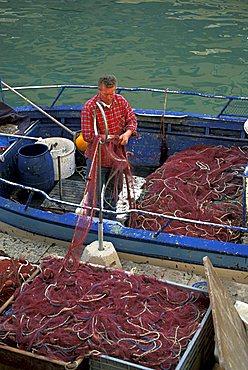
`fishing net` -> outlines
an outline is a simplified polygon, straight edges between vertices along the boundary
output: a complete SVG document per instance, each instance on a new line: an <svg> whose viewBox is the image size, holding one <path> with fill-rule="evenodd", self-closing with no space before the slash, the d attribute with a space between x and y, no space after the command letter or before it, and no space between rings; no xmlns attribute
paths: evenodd
<svg viewBox="0 0 248 370"><path fill-rule="evenodd" d="M30 285L24 285L16 295L15 301L0 319L0 343L5 345L16 346L20 349L65 362L89 356L110 355L128 361L157 369L175 369L190 340L199 327L203 317L209 305L209 300L203 292L183 288L143 275L128 274L122 270L116 270L80 263L78 269L72 273L66 270L63 259L47 257L42 262L40 275L36 277Z"/></svg>
<svg viewBox="0 0 248 370"><path fill-rule="evenodd" d="M248 160L248 147L233 147L198 145L173 155L158 169L146 178L146 182L143 187L143 193L136 205L137 209L173 216L212 223L238 226L242 225L242 175ZM162 231L167 233L212 239L227 242L237 242L241 234L238 230L184 222L176 220L170 223L169 219L142 214L132 214L129 225L134 228L156 231L162 227ZM163 229L167 221L167 226Z"/></svg>
<svg viewBox="0 0 248 370"><path fill-rule="evenodd" d="M40 267L41 273L29 284L24 284L16 291L13 303L0 318L0 343L54 359L69 362L78 358L107 354L125 360L156 369L174 369L179 361L189 342L198 328L209 305L209 301L203 293L192 290L186 290L144 275L128 274L124 271L98 267L80 262L84 240L90 227L97 199L98 148L101 138L97 137L93 143L94 151L91 169L88 177L83 201L71 244L65 257L60 259L48 257L43 260ZM123 146L118 145L117 141L111 140L106 147L109 157L113 159L112 175L114 179L114 189L118 189L125 177L127 184L132 184L131 169ZM130 187L127 192L131 204ZM113 190L113 197L117 197L117 191Z"/></svg>
<svg viewBox="0 0 248 370"><path fill-rule="evenodd" d="M105 354L155 369L175 369L181 357L198 328L209 305L209 301L205 294L198 291L177 287L171 284L143 275L128 274L122 270L115 270L93 266L85 263L79 263L83 248L83 243L91 224L97 197L96 193L97 185L98 151L101 138L97 137L94 142L94 152L91 169L88 177L84 196L71 244L64 258L47 257L42 261L39 274L31 284L24 284L16 290L13 303L0 318L0 344L7 345L52 359L68 362L80 358ZM125 177L128 184L132 182L131 170L127 160L125 149L112 139L105 148L113 160L112 174L115 178L115 190ZM162 198L158 208L163 210L162 197L164 185L160 189L156 186L157 196ZM172 189L177 184L167 177L161 184L168 183ZM200 168L206 171L205 164L202 158L197 158ZM156 176L161 177L165 167L163 166L156 172ZM146 180L150 185L157 182L151 176ZM203 177L197 176L197 184L203 182ZM187 167L188 177L192 180L193 175ZM189 197L189 193L185 192L178 197ZM203 203L207 199L206 195L202 195ZM155 199L151 199L149 203L153 204ZM117 196L116 190L112 196ZM224 185L219 189L220 193ZM190 159L192 154L188 153ZM238 167L239 162L234 166Z"/></svg>
<svg viewBox="0 0 248 370"><path fill-rule="evenodd" d="M111 159L113 163L109 179L113 181L113 189L111 195L113 199L117 200L119 191L118 189L122 188L124 177L126 181L129 206L132 207L132 199L130 195L133 184L131 169L127 156L125 146L120 145L119 136L112 136L110 140L104 144L101 144L102 138L100 135L95 137L92 146L93 154L91 168L88 176L86 180L86 186L74 233L71 244L65 258L65 264L67 269L71 271L77 269L84 246L83 244L91 225L94 213L94 209L97 204L98 173L99 149L99 145L102 145L101 150L101 156L103 153ZM110 185L108 182L106 188Z"/></svg>
<svg viewBox="0 0 248 370"><path fill-rule="evenodd" d="M37 265L31 263L24 258L15 259L13 258L5 258L1 257L0 262L0 307L10 298L17 288L19 288L25 280L26 281L37 269Z"/></svg>

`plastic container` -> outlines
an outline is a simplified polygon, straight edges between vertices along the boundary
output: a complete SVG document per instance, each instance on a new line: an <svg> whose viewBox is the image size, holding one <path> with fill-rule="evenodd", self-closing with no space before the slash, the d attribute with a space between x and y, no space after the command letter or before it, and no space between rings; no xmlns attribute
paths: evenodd
<svg viewBox="0 0 248 370"><path fill-rule="evenodd" d="M212 369L214 365L214 330L210 306L209 307L197 331L194 335L182 357L180 358L175 370L195 370ZM147 367L105 355L95 357L95 356L89 358L89 370L154 370L154 368Z"/></svg>
<svg viewBox="0 0 248 370"><path fill-rule="evenodd" d="M52 156L53 160L54 167L55 181L67 178L73 175L75 171L76 166L75 161L75 147L74 143L70 140L65 138L55 137L50 137L52 138L47 138L41 141L47 145ZM59 163L60 165L60 172L59 169Z"/></svg>
<svg viewBox="0 0 248 370"><path fill-rule="evenodd" d="M51 155L46 144L40 143L36 143L34 144L29 144L22 147L18 150L18 154L17 161L19 176L20 183L26 186L33 187L46 192L50 192L54 184L54 173L53 160Z"/></svg>

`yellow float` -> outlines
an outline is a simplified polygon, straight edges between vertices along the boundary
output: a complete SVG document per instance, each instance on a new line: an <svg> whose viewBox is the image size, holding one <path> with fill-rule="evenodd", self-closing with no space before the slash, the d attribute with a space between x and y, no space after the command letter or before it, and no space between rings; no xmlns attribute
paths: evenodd
<svg viewBox="0 0 248 370"><path fill-rule="evenodd" d="M86 149L88 144L84 139L82 135L82 133L80 133L76 139L75 142L75 144L78 150L82 152L85 152Z"/></svg>

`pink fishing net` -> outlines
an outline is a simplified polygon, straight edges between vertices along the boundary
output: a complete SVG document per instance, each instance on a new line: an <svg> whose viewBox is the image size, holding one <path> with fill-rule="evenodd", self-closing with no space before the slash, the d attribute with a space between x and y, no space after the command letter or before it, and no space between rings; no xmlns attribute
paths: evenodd
<svg viewBox="0 0 248 370"><path fill-rule="evenodd" d="M9 310L0 319L0 343L18 347L19 349L46 356L51 359L70 361L87 356L97 356L101 354L106 354L138 364L156 369L174 369L199 326L210 302L203 293L175 286L144 275L127 274L122 270L113 270L80 263L78 269L72 273L65 268L64 260L49 257L43 260L41 267L42 272L34 280L30 285L24 285L16 295L16 298Z"/></svg>
<svg viewBox="0 0 248 370"><path fill-rule="evenodd" d="M22 283L32 276L33 273L37 270L38 266L29 262L27 259L23 258L16 259L14 258L9 258L1 257L0 262L0 306L4 304L12 295L18 287L19 288L22 284Z"/></svg>
<svg viewBox="0 0 248 370"><path fill-rule="evenodd" d="M218 146L196 145L191 148L173 155L158 169L146 178L146 182L143 187L144 193L135 207L139 209L167 215L213 223L238 226L242 224L242 175L248 160L248 147L228 147ZM240 231L179 221L173 221L162 231L167 233L212 239L227 242L236 242L240 236ZM166 223L169 219L139 214L133 214L131 217L130 226L136 228L156 231Z"/></svg>
<svg viewBox="0 0 248 370"><path fill-rule="evenodd" d="M118 196L118 189L123 185L123 178L125 178L127 186L129 207L132 207L132 200L130 194L130 188L133 188L133 180L130 165L128 161L125 147L121 144L118 136L112 136L110 140L104 144L100 144L103 139L101 136L95 136L93 144L93 155L91 167L86 183L86 187L81 206L81 210L77 220L72 241L68 251L65 257L65 264L67 269L71 271L77 269L84 246L84 241L87 235L91 225L94 212L93 208L96 207L97 202L98 172L98 159L99 153L98 149L99 145L104 145L105 147L106 154L112 159L113 163L110 176L114 178L114 184L112 197L117 200Z"/></svg>

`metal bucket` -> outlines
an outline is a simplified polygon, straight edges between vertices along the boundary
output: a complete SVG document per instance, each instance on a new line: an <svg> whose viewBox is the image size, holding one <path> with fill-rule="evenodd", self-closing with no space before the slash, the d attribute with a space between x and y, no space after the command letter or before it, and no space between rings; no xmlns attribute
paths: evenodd
<svg viewBox="0 0 248 370"><path fill-rule="evenodd" d="M76 168L75 159L75 144L70 140L65 138L57 137L47 138L42 140L48 147L52 156L53 160L55 177L55 181L62 179L68 178L74 174Z"/></svg>
<svg viewBox="0 0 248 370"><path fill-rule="evenodd" d="M47 145L40 143L36 143L34 144L29 144L24 146L19 149L17 161L19 174L19 179L21 184L32 187L42 190L46 192L50 192L54 184L54 173L53 160L51 154L48 149Z"/></svg>

